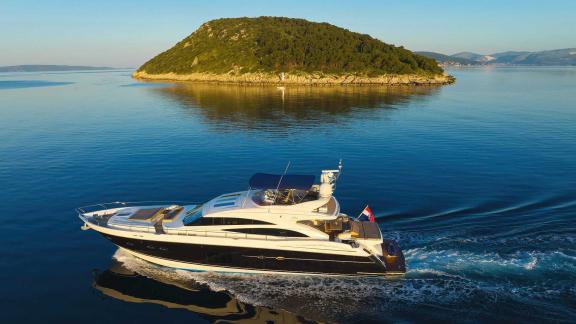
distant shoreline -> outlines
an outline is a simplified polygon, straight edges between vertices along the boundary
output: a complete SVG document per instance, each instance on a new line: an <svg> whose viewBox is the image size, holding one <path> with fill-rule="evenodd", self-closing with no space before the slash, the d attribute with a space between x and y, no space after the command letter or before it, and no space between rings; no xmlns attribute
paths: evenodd
<svg viewBox="0 0 576 324"><path fill-rule="evenodd" d="M62 65L14 65L12 66L0 66L0 72L55 72L78 71L104 71L124 69L129 69L127 68L99 67L95 66L84 66Z"/></svg>
<svg viewBox="0 0 576 324"><path fill-rule="evenodd" d="M354 75L337 75L318 73L284 73L282 78L280 74L264 73L224 74L201 73L181 74L172 73L156 74L149 74L144 71L137 71L132 74L133 78L141 80L172 81L206 82L219 83L229 83L264 84L281 85L285 84L300 85L346 85L350 84L359 85L441 85L455 83L455 77L448 75L432 75L432 76L412 74L404 75L385 75L373 77Z"/></svg>

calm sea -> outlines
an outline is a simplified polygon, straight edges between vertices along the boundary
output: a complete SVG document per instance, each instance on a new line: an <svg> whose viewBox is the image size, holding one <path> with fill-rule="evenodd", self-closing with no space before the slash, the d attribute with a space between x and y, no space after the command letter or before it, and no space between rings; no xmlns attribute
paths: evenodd
<svg viewBox="0 0 576 324"><path fill-rule="evenodd" d="M576 321L576 68L487 68L449 71L457 77L457 84L443 87L395 88L363 87L285 87L225 86L135 82L128 71L0 74L0 306L2 322L122 322L139 323L239 321L246 320L284 322L326 321L339 322L384 321ZM406 253L408 272L404 277L359 279L194 273L159 268L116 251L114 246L92 231L82 231L74 207L106 201L173 200L202 201L219 194L247 188L247 179L255 172L281 172L290 160L292 173L318 173L323 168L334 168L341 157L345 167L336 192L346 214L356 214L369 203L385 235L397 239Z"/></svg>

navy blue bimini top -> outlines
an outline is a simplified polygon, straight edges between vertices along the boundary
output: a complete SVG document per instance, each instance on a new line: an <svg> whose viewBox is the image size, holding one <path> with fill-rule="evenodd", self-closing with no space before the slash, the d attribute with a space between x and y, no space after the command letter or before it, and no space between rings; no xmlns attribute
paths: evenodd
<svg viewBox="0 0 576 324"><path fill-rule="evenodd" d="M256 173L250 178L249 182L250 188L255 189L275 189L278 187L279 190L292 189L306 190L310 189L313 184L315 179L315 175L301 175L287 174L283 176L281 175L261 173Z"/></svg>

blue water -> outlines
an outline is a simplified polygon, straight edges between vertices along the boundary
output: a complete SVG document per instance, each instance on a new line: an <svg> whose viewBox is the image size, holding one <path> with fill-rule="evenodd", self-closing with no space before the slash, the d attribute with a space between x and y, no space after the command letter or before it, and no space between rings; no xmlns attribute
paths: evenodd
<svg viewBox="0 0 576 324"><path fill-rule="evenodd" d="M449 71L458 78L455 85L429 88L319 87L287 87L284 91L271 87L224 86L134 82L129 71L0 74L0 283L0 309L5 322L83 322L232 321L242 318L271 319L279 322L313 320L338 322L383 321L545 321L574 322L576 313L576 68L488 68ZM408 272L404 277L381 279L344 279L205 274L162 269L122 254L96 233L81 231L74 207L103 201L168 200L201 201L225 192L244 189L252 172L281 172L289 160L294 173L308 173L335 167L341 157L345 167L336 192L345 213L356 214L369 203L386 236L397 239L406 253ZM240 307L223 316L222 299ZM125 291L120 278L138 281ZM207 312L206 304L219 311Z"/></svg>
<svg viewBox="0 0 576 324"><path fill-rule="evenodd" d="M7 89L13 89L26 88L39 87L56 86L72 84L72 82L55 82L40 80L10 80L8 81L0 80L0 90Z"/></svg>

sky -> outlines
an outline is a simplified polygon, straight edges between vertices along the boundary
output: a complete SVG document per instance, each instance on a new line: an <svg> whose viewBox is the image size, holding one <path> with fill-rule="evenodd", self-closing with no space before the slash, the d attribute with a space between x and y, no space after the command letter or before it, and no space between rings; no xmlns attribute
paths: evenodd
<svg viewBox="0 0 576 324"><path fill-rule="evenodd" d="M576 0L533 1L529 0L442 1L404 0L386 1L349 0L345 1L297 0L284 1L210 0L197 1L169 0L112 1L0 0L0 65L39 64L57 64L125 67L137 67L190 34L204 22L213 19L226 17L285 16L330 23L356 32L368 34L385 42L403 46L411 50L424 50L450 54L465 51L487 54L511 50L537 51L541 50L576 47Z"/></svg>

